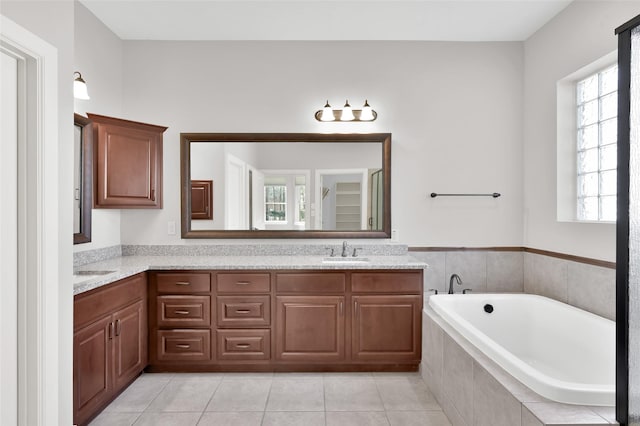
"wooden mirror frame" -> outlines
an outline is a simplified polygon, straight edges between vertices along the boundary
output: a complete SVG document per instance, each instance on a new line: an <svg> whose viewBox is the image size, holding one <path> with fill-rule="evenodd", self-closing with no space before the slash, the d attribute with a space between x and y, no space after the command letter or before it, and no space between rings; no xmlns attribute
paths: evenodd
<svg viewBox="0 0 640 426"><path fill-rule="evenodd" d="M370 238L391 238L391 133L353 134L284 133L181 133L180 137L181 149L181 236L185 239L208 238L286 238L333 238L337 239ZM383 187L383 224L381 231L296 230L191 230L191 187L190 183L191 169L190 159L191 144L200 142L249 142L262 143L271 142L294 143L380 143L382 153Z"/></svg>
<svg viewBox="0 0 640 426"><path fill-rule="evenodd" d="M80 229L80 233L74 233L74 244L78 244L91 242L91 221L93 201L92 202L93 174L93 131L91 121L87 118L81 115L74 113L74 125L81 127L82 131L81 154L81 164L82 169L80 191L81 204Z"/></svg>

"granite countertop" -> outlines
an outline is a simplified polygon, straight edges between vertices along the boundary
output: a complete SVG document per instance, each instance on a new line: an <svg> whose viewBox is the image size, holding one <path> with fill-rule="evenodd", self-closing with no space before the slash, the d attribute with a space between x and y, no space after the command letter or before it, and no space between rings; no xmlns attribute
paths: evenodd
<svg viewBox="0 0 640 426"><path fill-rule="evenodd" d="M341 263L341 258L337 257L335 263L323 263L324 256L123 256L84 265L75 269L74 274L80 273L85 275L74 275L74 295L76 295L149 270L297 270L366 270L389 269L426 269L428 265L408 255L394 256L372 256L364 255L360 258L347 258L353 260L361 259L361 262L353 262Z"/></svg>

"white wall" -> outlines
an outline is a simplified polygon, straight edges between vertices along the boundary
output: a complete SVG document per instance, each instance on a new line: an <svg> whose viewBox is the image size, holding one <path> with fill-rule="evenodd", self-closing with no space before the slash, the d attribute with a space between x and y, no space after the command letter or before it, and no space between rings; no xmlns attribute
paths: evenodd
<svg viewBox="0 0 640 426"><path fill-rule="evenodd" d="M59 319L58 384L58 397L59 405L56 419L47 419L48 423L72 424L72 356L73 292L72 279L73 203L73 168L64 166L73 164L73 95L72 91L73 73L73 32L74 18L74 10L72 1L9 1L3 0L0 4L0 13L57 48L58 56L58 153L60 162L58 183L59 217L58 235L59 285ZM51 377L51 371L45 375Z"/></svg>
<svg viewBox="0 0 640 426"><path fill-rule="evenodd" d="M164 136L164 208L160 210L122 210L121 238L123 244L212 243L206 240L188 241L167 234L167 221L179 221L179 132L392 132L392 225L399 231L400 241L413 245L468 246L522 245L522 43L370 42L161 42L125 41L124 46L124 67L127 71L124 87L123 113L129 119L169 126ZM312 116L328 100L338 108L347 97L355 108L367 99L380 116L374 123L319 123ZM495 192L503 193L500 199L429 199L429 192Z"/></svg>
<svg viewBox="0 0 640 426"><path fill-rule="evenodd" d="M80 71L87 84L91 100L74 100L75 112L85 116L87 112L110 116L125 118L122 113L123 61L123 42L100 21L84 6L80 2L75 2L74 42L74 71ZM74 252L111 246L120 244L120 210L114 209L92 209L92 229L91 242L74 246Z"/></svg>
<svg viewBox="0 0 640 426"><path fill-rule="evenodd" d="M617 49L617 38L614 34L615 28L640 13L640 3L627 1L574 2L525 42L524 95L524 246L612 261L615 261L615 224L593 224L560 222L556 221L556 82L571 73Z"/></svg>

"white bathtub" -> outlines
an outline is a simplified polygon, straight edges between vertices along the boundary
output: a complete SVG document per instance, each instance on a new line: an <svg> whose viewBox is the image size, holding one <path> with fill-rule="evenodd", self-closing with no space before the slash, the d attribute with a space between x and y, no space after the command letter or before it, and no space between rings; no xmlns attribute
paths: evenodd
<svg viewBox="0 0 640 426"><path fill-rule="evenodd" d="M458 294L454 295L434 295L429 298L429 305L448 323L479 349L514 377L539 394L551 400L570 404L608 406L615 406L615 322L568 305L542 296L522 294ZM487 313L484 309L491 310L487 305L493 306L493 312Z"/></svg>

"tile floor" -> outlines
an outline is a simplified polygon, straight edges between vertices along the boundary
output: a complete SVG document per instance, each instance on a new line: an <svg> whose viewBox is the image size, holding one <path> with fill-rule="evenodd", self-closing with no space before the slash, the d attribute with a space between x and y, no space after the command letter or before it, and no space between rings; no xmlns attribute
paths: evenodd
<svg viewBox="0 0 640 426"><path fill-rule="evenodd" d="M452 426L418 373L234 373L156 374L142 375L114 401L92 422L91 426L149 425L154 426L222 425L229 426L280 425L328 426L371 425L403 425Z"/></svg>

